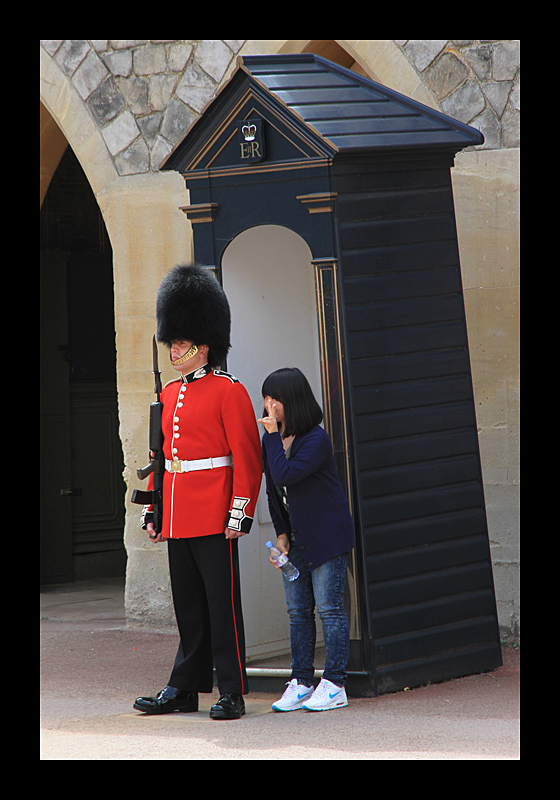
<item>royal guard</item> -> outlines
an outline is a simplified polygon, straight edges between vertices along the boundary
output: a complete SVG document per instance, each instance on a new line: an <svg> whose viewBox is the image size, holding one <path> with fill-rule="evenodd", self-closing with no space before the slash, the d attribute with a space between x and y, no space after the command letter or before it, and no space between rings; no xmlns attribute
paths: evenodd
<svg viewBox="0 0 560 800"><path fill-rule="evenodd" d="M245 664L245 647L239 576L238 538L250 532L262 477L260 440L252 404L244 386L235 377L221 370L230 346L230 310L226 295L211 272L205 268L182 264L171 270L162 280L157 297L157 340L169 347L171 363L178 376L161 390L164 469L161 532L154 529L151 505L143 508L142 525L153 542L167 541L172 592L180 642L168 685L155 697L137 697L133 707L148 714L198 710L198 692L211 693L215 666L220 697L209 713L212 719L238 719L246 712L243 697L248 691Z"/></svg>

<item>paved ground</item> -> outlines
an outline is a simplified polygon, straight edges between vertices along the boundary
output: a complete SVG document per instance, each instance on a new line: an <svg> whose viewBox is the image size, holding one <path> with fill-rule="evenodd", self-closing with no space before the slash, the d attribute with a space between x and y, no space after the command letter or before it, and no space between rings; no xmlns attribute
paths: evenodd
<svg viewBox="0 0 560 800"><path fill-rule="evenodd" d="M51 588L41 595L41 760L447 760L519 760L519 651L504 648L504 665L496 671L370 699L351 699L348 708L315 714L301 711L281 715L270 710L276 695L252 692L246 699L247 715L239 721L212 721L207 714L217 695L202 695L198 714L177 713L160 717L147 717L131 708L136 695L155 693L165 685L177 645L177 635L126 629L121 586L119 582L90 583Z"/></svg>

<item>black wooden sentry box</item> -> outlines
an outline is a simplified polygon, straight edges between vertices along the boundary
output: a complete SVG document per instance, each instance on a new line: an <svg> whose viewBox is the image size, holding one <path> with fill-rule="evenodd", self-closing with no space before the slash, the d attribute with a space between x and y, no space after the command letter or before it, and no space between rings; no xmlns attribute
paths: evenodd
<svg viewBox="0 0 560 800"><path fill-rule="evenodd" d="M332 438L340 474L350 499L357 537L354 577L360 613L360 640L353 650L349 684L358 693L380 693L493 669L502 664L476 424L450 169L457 151L484 142L480 132L318 56L309 54L240 57L234 75L163 164L163 169L180 171L187 183L191 204L183 209L193 224L196 262L213 268L220 279L223 250L241 232L256 225L273 224L289 227L305 239L311 251L317 291L325 425Z"/></svg>

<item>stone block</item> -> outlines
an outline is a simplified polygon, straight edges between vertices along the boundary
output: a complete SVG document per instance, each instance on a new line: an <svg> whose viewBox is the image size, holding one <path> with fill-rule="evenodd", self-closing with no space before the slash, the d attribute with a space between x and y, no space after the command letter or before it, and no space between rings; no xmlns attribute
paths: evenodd
<svg viewBox="0 0 560 800"><path fill-rule="evenodd" d="M493 44L492 48L493 52L493 78L498 81L509 80L513 80L515 77L519 68L520 60L520 44L519 39L507 42L501 42Z"/></svg>
<svg viewBox="0 0 560 800"><path fill-rule="evenodd" d="M478 79L482 82L486 81L491 77L492 71L492 51L490 45L481 45L483 46L472 47L462 51L462 56L473 71Z"/></svg>
<svg viewBox="0 0 560 800"><path fill-rule="evenodd" d="M486 103L478 82L474 80L470 80L441 102L444 113L458 120L467 124L476 117L484 110Z"/></svg>
<svg viewBox="0 0 560 800"><path fill-rule="evenodd" d="M195 59L202 69L218 83L221 81L226 71L233 56L232 52L226 44L221 40L202 40L196 50Z"/></svg>
<svg viewBox="0 0 560 800"><path fill-rule="evenodd" d="M87 40L65 40L55 55L55 59L64 73L70 78L84 59L91 48Z"/></svg>
<svg viewBox="0 0 560 800"><path fill-rule="evenodd" d="M512 106L508 106L502 118L502 139L504 147L515 148L520 147L520 112Z"/></svg>
<svg viewBox="0 0 560 800"><path fill-rule="evenodd" d="M104 139L111 154L114 156L126 149L140 134L139 130L134 117L129 110L125 110L117 117L103 128L102 133Z"/></svg>
<svg viewBox="0 0 560 800"><path fill-rule="evenodd" d="M164 111L167 107L172 97L177 79L175 75L154 75L149 78L148 95L149 109L152 111Z"/></svg>
<svg viewBox="0 0 560 800"><path fill-rule="evenodd" d="M510 92L513 85L512 81L500 81L496 82L488 82L482 85L483 92L499 118L501 117L507 104Z"/></svg>
<svg viewBox="0 0 560 800"><path fill-rule="evenodd" d="M142 116L150 112L150 108L148 98L148 79L132 76L118 79L118 85L129 108L135 116Z"/></svg>
<svg viewBox="0 0 560 800"><path fill-rule="evenodd" d="M129 147L116 156L115 163L120 175L133 175L148 172L150 169L150 155L148 147L146 143L142 137L138 137Z"/></svg>
<svg viewBox="0 0 560 800"><path fill-rule="evenodd" d="M166 68L166 49L164 45L148 45L133 51L133 67L134 71L137 76L143 76L152 75L165 72Z"/></svg>
<svg viewBox="0 0 560 800"><path fill-rule="evenodd" d="M173 145L182 139L185 135L188 129L197 116L192 110L179 100L173 99L166 108L160 132L163 137Z"/></svg>
<svg viewBox="0 0 560 800"><path fill-rule="evenodd" d="M87 101L87 104L95 120L100 127L104 125L117 116L125 107L124 99L113 77L109 76L96 90L92 92Z"/></svg>
<svg viewBox="0 0 560 800"><path fill-rule="evenodd" d="M408 40L404 47L405 51L416 67L421 72L425 70L435 59L447 44L447 40Z"/></svg>
<svg viewBox="0 0 560 800"><path fill-rule="evenodd" d="M151 628L176 629L170 586L167 558L167 546L161 543L153 544L148 541L146 532L142 531L139 524L141 506L129 505L127 512L127 531L125 539L128 554L125 602L127 624L141 627L146 625ZM170 661L171 666L174 654L171 654Z"/></svg>
<svg viewBox="0 0 560 800"><path fill-rule="evenodd" d="M73 77L73 83L80 95L84 100L88 98L93 91L98 88L108 75L107 69L94 51L91 50L76 71Z"/></svg>
<svg viewBox="0 0 560 800"><path fill-rule="evenodd" d="M193 51L193 46L188 43L180 42L170 46L168 54L168 66L171 71L177 73L182 73Z"/></svg>
<svg viewBox="0 0 560 800"><path fill-rule="evenodd" d="M112 74L116 77L128 77L132 71L132 51L128 50L123 50L104 54L103 56L103 60Z"/></svg>
<svg viewBox="0 0 560 800"><path fill-rule="evenodd" d="M216 84L198 65L193 63L188 66L176 90L176 97L195 111L200 113L212 98L217 88Z"/></svg>
<svg viewBox="0 0 560 800"><path fill-rule="evenodd" d="M458 88L468 77L469 71L465 65L452 53L446 52L431 65L426 71L424 76L427 83L438 99L442 99L450 94Z"/></svg>

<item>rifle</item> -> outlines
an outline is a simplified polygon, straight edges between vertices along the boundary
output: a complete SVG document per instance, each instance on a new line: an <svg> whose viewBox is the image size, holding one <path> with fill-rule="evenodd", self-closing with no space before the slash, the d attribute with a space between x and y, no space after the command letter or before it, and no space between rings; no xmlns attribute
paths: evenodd
<svg viewBox="0 0 560 800"><path fill-rule="evenodd" d="M163 450L162 413L163 405L160 400L160 394L162 389L161 378L161 373L158 368L158 355L156 337L153 336L153 373L155 377L155 385L154 392L158 400L150 404L149 453L150 461L145 467L137 469L138 479L143 480L153 473L153 489L149 491L134 490L132 496L132 503L146 505L153 505L153 523L156 534L160 534L162 527L162 519L163 505L162 500L163 480L165 465Z"/></svg>

